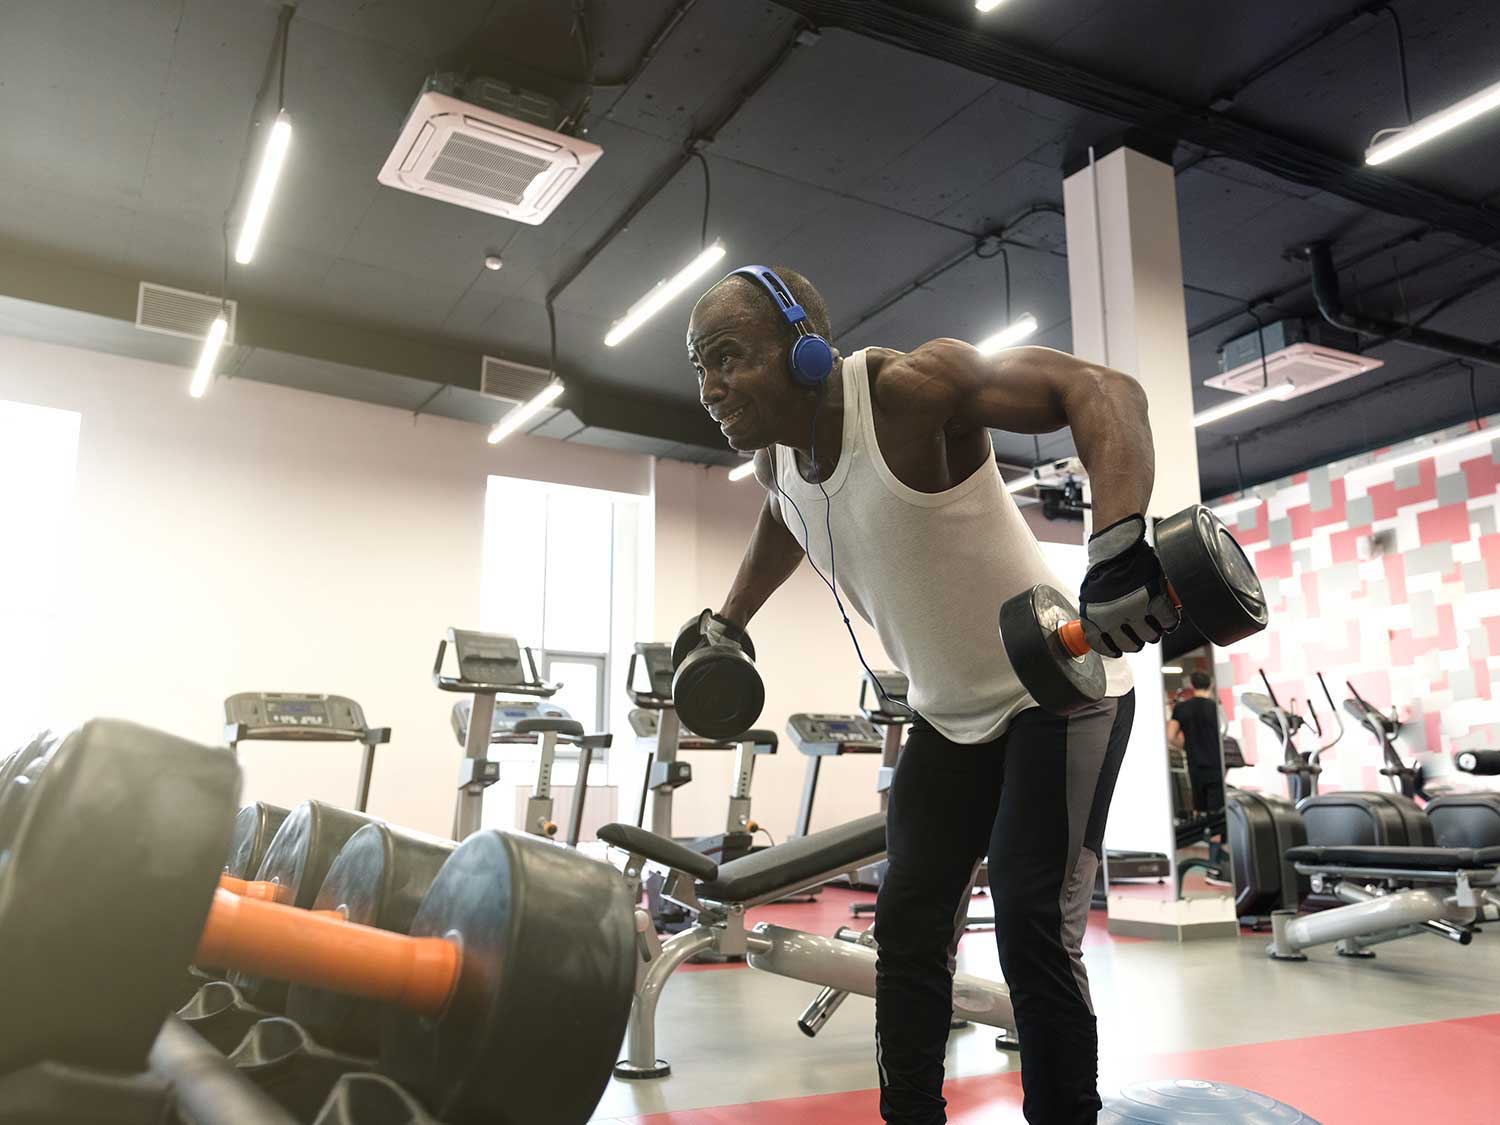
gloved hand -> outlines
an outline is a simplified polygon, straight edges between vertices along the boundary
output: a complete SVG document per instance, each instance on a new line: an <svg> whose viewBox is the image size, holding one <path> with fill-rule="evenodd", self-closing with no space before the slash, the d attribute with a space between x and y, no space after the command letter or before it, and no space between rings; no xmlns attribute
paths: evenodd
<svg viewBox="0 0 1500 1125"><path fill-rule="evenodd" d="M1088 571L1079 594L1084 631L1091 648L1103 655L1118 657L1124 652L1137 652L1147 643L1157 642L1180 623L1180 614L1168 596L1166 579L1154 550L1145 540L1145 517L1137 514L1115 523L1091 536L1088 543Z"/></svg>
<svg viewBox="0 0 1500 1125"><path fill-rule="evenodd" d="M732 643L744 649L747 638L747 632L733 622L717 613L705 609L700 615L699 628L706 642L712 644Z"/></svg>

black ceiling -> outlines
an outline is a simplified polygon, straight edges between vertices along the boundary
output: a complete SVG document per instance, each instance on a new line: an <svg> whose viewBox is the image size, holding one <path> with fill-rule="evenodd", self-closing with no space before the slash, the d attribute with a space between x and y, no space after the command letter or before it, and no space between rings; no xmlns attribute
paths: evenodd
<svg viewBox="0 0 1500 1125"><path fill-rule="evenodd" d="M577 413L590 424L651 433L650 416L691 411L695 387L681 347L687 297L615 349L601 342L610 321L698 250L702 230L707 163L709 238L722 238L732 259L788 263L808 273L828 297L841 345L909 347L936 335L976 338L1004 322L1008 264L1013 308L1039 317L1041 344L1070 347L1061 168L1073 153L1133 128L1168 143L1175 161L1194 384L1217 372L1217 347L1266 320L1315 312L1299 247L1314 238L1332 241L1347 300L1373 316L1430 320L1428 327L1479 340L1500 337L1500 224L1500 114L1412 155L1386 174L1360 168L1372 132L1405 122L1394 20L1373 6L1315 0L1238 5L1179 0L1010 0L983 16L962 0L905 3L588 0L581 23L564 0L302 0L291 26L285 99L298 131L258 261L230 273L230 295L309 318L538 364L549 362L548 294L555 294L558 367L579 385ZM12 0L0 41L0 250L216 292L223 266L223 217L239 182L251 113L276 31L276 6L230 0ZM374 179L424 78L438 69L500 76L587 108L584 126L605 157L541 227L522 226L379 186ZM1365 341L1386 365L1355 380L1243 415L1199 436L1205 495L1234 487L1236 435L1247 481L1262 480L1458 420L1470 411L1467 370L1397 342ZM1491 0L1396 0L1416 117L1500 79L1500 7ZM1029 462L1032 440L997 434L1002 457ZM1493 369L1477 374L1481 410L1500 408ZM972 254L980 237L1002 234L1005 258ZM540 431L566 437L584 424L565 412ZM718 432L702 425L688 435L712 457ZM1048 456L1070 448L1065 433L1043 441ZM501 272L481 268L486 252L504 256ZM1200 407L1224 397L1199 386Z"/></svg>

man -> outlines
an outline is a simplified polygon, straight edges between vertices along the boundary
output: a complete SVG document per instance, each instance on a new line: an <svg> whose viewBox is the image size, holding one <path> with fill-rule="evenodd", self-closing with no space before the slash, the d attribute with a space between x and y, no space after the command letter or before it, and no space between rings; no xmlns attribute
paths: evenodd
<svg viewBox="0 0 1500 1125"><path fill-rule="evenodd" d="M938 338L906 354L872 347L843 358L826 345L830 319L820 294L794 270L745 267L714 286L693 309L686 341L704 405L735 450L754 451L755 474L768 493L734 583L711 627L734 638L805 557L877 631L889 656L909 678L913 722L890 791L887 830L889 868L877 900L876 1050L884 1121L920 1125L946 1121L941 1086L951 1011L951 961L977 861L987 853L1001 967L1011 990L1020 1037L1026 1119L1053 1125L1094 1122L1098 1108L1096 1030L1080 951L1110 799L1133 716L1134 700L1123 661L1111 661L1108 699L1066 719L1041 712L1020 686L997 634L1000 603L1039 582L1058 584L997 470L987 428L1037 434L1069 426L1094 486L1088 575L1082 592L1091 644L1114 657L1154 640L1178 622L1142 518L1153 484L1153 452L1143 391L1132 378L1056 351L1026 346L985 358L965 342ZM826 380L801 361L822 346Z"/></svg>
<svg viewBox="0 0 1500 1125"><path fill-rule="evenodd" d="M1224 772L1221 757L1219 718L1218 706L1212 697L1212 679L1206 672L1194 671L1189 678L1193 696L1176 704L1167 726L1167 740L1173 747L1184 750L1195 809L1200 813L1212 813L1224 808Z"/></svg>

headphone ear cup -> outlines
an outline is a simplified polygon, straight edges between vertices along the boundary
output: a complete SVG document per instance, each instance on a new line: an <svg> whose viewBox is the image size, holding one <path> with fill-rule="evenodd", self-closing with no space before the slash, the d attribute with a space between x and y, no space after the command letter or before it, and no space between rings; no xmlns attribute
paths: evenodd
<svg viewBox="0 0 1500 1125"><path fill-rule="evenodd" d="M804 386L817 387L826 381L833 367L833 350L826 340L815 334L799 336L792 348L790 357L790 368L795 381Z"/></svg>

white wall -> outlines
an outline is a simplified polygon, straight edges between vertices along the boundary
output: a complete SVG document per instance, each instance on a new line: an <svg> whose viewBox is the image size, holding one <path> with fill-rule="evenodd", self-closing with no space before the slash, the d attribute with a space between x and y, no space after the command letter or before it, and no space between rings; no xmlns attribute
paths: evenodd
<svg viewBox="0 0 1500 1125"><path fill-rule="evenodd" d="M72 723L101 713L129 718L207 742L221 741L223 697L244 690L324 691L352 696L366 707L369 722L394 727L393 741L378 758L371 795L372 812L432 832L448 831L459 750L449 727L450 697L430 685L431 658L446 627L478 622L485 479L495 473L647 494L651 487L651 458L521 436L491 448L479 426L246 381L221 380L201 402L188 398L183 369L0 336L0 398L77 411L82 415L76 488L77 564L58 672L57 719ZM246 744L246 796L289 804L314 796L350 802L359 750L342 744Z"/></svg>

